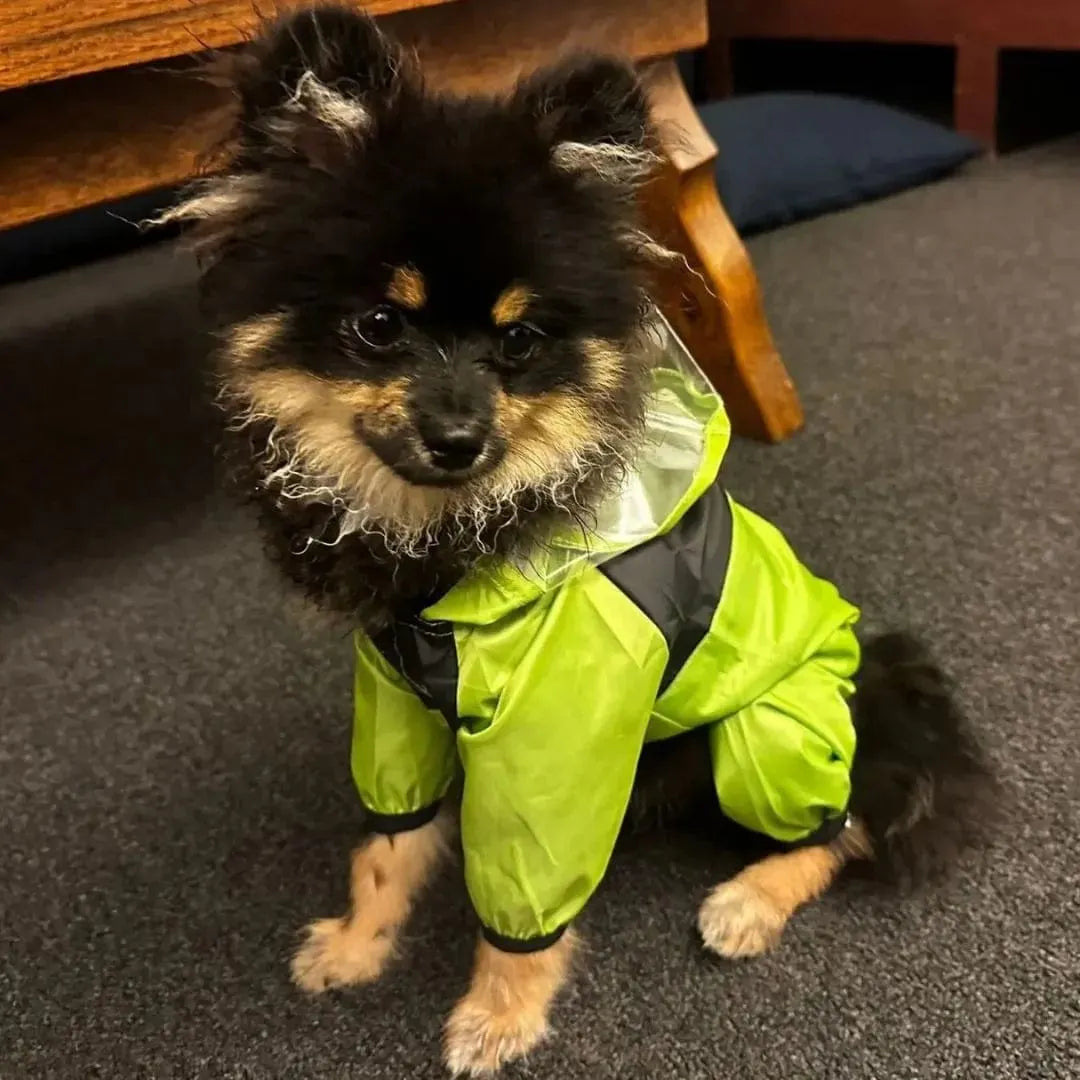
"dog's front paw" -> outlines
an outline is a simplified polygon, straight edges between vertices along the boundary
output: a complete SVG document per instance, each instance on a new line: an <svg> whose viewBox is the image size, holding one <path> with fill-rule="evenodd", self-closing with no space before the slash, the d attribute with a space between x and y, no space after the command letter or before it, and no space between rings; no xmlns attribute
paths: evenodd
<svg viewBox="0 0 1080 1080"><path fill-rule="evenodd" d="M470 993L455 1008L446 1025L444 1037L444 1060L452 1075L475 1077L490 1076L505 1064L523 1057L549 1033L545 1012L509 1001L500 1004L477 999Z"/></svg>
<svg viewBox="0 0 1080 1080"><path fill-rule="evenodd" d="M307 927L305 940L291 960L292 980L301 988L314 994L333 988L374 981L382 972L393 950L393 935L386 930L372 932L369 928L345 918L330 918L315 921Z"/></svg>
<svg viewBox="0 0 1080 1080"><path fill-rule="evenodd" d="M779 942L787 918L769 898L751 885L735 879L723 883L715 888L703 904L699 912L698 925L705 944L710 950L726 958L739 958L757 956L771 949Z"/></svg>

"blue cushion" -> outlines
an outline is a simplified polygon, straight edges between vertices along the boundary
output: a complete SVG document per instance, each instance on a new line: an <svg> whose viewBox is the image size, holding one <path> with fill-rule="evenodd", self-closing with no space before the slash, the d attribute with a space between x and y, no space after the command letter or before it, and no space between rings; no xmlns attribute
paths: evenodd
<svg viewBox="0 0 1080 1080"><path fill-rule="evenodd" d="M942 176L980 152L978 142L927 120L872 102L839 96L804 93L765 93L710 103L700 107L702 120L719 147L716 181L727 212L740 232L751 232L849 206Z"/></svg>

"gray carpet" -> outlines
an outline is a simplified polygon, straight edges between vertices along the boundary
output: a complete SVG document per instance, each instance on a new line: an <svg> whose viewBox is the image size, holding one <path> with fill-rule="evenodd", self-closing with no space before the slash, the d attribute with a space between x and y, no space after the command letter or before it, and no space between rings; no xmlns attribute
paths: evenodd
<svg viewBox="0 0 1080 1080"><path fill-rule="evenodd" d="M796 919L777 954L743 966L719 965L700 954L690 925L707 886L732 870L732 857L695 838L651 838L622 852L582 923L590 955L554 1017L559 1037L511 1075L564 1080L1035 1077L1080 1075L1080 860L1076 855L1080 790L1080 144L1072 142L976 168L961 178L761 238L753 246L775 331L806 402L807 432L777 449L737 444L727 474L733 491L783 526L814 567L838 580L874 625L908 624L935 640L1016 799L1008 834L939 889L903 901L851 882ZM303 920L343 906L345 857L360 821L347 774L350 675L345 643L296 622L244 516L214 494L210 422L202 403L189 264L164 249L0 293L0 538L0 1078L437 1078L439 1022L466 979L473 925L455 874L444 876L409 933L404 960L380 987L309 1001L290 988L284 960Z"/></svg>

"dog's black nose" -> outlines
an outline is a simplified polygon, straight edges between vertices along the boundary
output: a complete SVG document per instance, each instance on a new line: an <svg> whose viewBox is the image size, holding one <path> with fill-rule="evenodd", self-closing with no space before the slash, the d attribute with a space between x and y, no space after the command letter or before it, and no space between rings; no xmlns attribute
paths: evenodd
<svg viewBox="0 0 1080 1080"><path fill-rule="evenodd" d="M478 420L453 420L446 422L429 423L423 426L421 433L424 443L437 467L452 472L465 470L471 466L483 452L487 437L487 426Z"/></svg>

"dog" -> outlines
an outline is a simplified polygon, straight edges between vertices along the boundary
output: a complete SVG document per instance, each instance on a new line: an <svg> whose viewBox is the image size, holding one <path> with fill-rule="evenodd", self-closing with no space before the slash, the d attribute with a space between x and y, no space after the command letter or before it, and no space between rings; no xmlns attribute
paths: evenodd
<svg viewBox="0 0 1080 1080"><path fill-rule="evenodd" d="M703 790L734 820L769 835L783 847L714 889L697 920L706 947L725 957L750 957L774 946L792 913L825 890L846 862L864 860L899 878L947 868L993 802L993 778L939 671L919 642L895 633L860 646L852 630L858 611L802 568L777 532L728 497L716 479L728 432L722 407L649 302L650 269L665 252L642 230L638 192L660 163L645 88L624 59L573 55L523 79L504 96L459 98L426 89L415 60L363 14L329 5L290 13L217 62L216 77L233 91L236 106L214 170L160 220L184 224L202 263L201 290L220 343L216 356L231 476L257 508L271 557L313 603L356 628L357 712L352 768L374 832L352 857L350 911L312 924L291 965L296 984L312 992L375 980L385 969L415 899L449 849L455 816L447 807L464 766L460 816L469 889L483 925L470 987L446 1022L444 1060L453 1073L483 1075L529 1052L546 1034L551 1003L568 976L575 938L569 924L602 878L612 844L628 819L695 803Z"/></svg>

